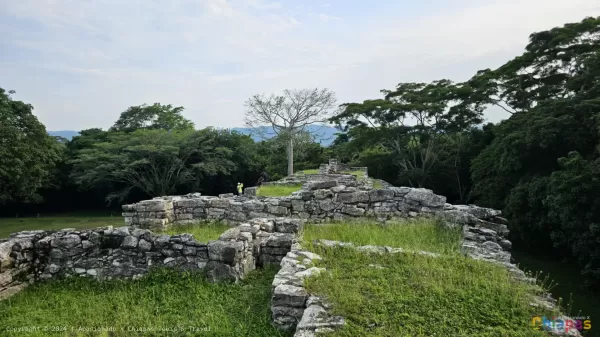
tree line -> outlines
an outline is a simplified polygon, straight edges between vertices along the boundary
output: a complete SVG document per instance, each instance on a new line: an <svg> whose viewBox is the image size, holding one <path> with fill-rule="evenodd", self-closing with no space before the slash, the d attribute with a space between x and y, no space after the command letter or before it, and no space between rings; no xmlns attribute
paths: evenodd
<svg viewBox="0 0 600 337"><path fill-rule="evenodd" d="M480 70L464 83L442 79L426 83L400 83L394 88L382 91L381 97L337 106L334 93L326 89L285 90L283 95L253 96L246 103L246 123L251 126L266 125L276 131L276 137L260 143L235 132L210 128L199 130L181 114L183 108L158 103L127 108L109 130L94 129L84 130L70 141L48 137L44 127L33 115L31 106L11 98L13 93L0 89L0 198L5 215L15 210L40 209L52 210L94 208L156 196L200 191L206 194L233 192L238 180L250 187L264 170L275 180L296 170L315 168L331 156L355 166L368 166L370 176L383 179L395 185L430 188L453 203L471 203L501 209L510 221L511 234L515 245L539 254L551 254L577 263L592 287L600 286L600 18L587 18L578 22L531 34L524 52L498 68ZM306 126L323 120L336 125L340 131L332 146L325 148L316 143ZM490 106L507 111L511 116L498 124L483 124L483 112Z"/></svg>

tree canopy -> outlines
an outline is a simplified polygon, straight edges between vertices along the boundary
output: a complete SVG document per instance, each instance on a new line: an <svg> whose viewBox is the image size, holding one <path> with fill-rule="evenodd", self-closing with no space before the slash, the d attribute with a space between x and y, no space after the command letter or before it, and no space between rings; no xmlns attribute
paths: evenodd
<svg viewBox="0 0 600 337"><path fill-rule="evenodd" d="M39 189L45 186L51 178L52 170L59 158L60 147L58 141L48 135L45 128L32 113L33 107L21 101L13 100L10 96L13 92L8 93L0 87L0 204L17 201L29 202L40 200Z"/></svg>
<svg viewBox="0 0 600 337"><path fill-rule="evenodd" d="M122 112L120 116L111 129L115 131L124 131L129 132L141 129L158 129L170 131L171 130L188 130L194 128L194 124L190 121L183 117L182 112L185 108L181 107L173 107L171 104L162 106L159 102L152 105L142 105L129 107L126 111Z"/></svg>

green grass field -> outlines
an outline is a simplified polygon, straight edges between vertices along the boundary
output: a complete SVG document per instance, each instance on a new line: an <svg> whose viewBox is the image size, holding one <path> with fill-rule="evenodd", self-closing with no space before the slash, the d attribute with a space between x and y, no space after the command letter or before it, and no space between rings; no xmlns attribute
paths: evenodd
<svg viewBox="0 0 600 337"><path fill-rule="evenodd" d="M232 336L266 337L285 336L270 325L270 311L271 283L276 271L269 269L251 272L244 281L237 284L213 284L206 282L202 274L186 274L164 270L156 270L147 277L134 281L117 280L100 282L87 279L72 279L35 284L15 296L0 302L0 336ZM11 332L6 329L31 326L65 328L66 332ZM117 332L101 334L96 332L73 334L79 327L86 328L99 327L114 328ZM154 329L154 332L143 333L140 329Z"/></svg>
<svg viewBox="0 0 600 337"><path fill-rule="evenodd" d="M437 229L435 223L424 223L419 225L388 225L384 227L377 225L340 225L306 226L304 241L319 237L362 244L387 245L415 250L422 250L442 253L441 258L413 254L369 254L349 248L311 247L309 242L304 243L312 251L322 256L323 260L317 263L317 267L324 267L329 271L306 281L308 292L328 297L333 302L333 313L345 317L348 325L329 336L450 336L479 337L546 336L533 330L530 325L532 316L550 314L529 306L531 295L541 292L540 287L514 281L503 267L463 257L457 249L459 238L453 230Z"/></svg>
<svg viewBox="0 0 600 337"><path fill-rule="evenodd" d="M319 170L317 169L308 169L310 170L305 170L301 171L301 173L306 174L318 174L319 172Z"/></svg>
<svg viewBox="0 0 600 337"><path fill-rule="evenodd" d="M27 230L58 230L66 228L87 229L107 226L112 225L116 227L121 226L125 226L124 220L120 213L116 213L113 217L105 213L100 214L94 213L67 213L38 217L0 218L0 238L8 237L12 233Z"/></svg>
<svg viewBox="0 0 600 337"><path fill-rule="evenodd" d="M264 185L259 187L257 191L257 195L260 196L270 197L287 196L291 195L291 193L300 190L302 187L302 185L288 185L290 186L282 185Z"/></svg>

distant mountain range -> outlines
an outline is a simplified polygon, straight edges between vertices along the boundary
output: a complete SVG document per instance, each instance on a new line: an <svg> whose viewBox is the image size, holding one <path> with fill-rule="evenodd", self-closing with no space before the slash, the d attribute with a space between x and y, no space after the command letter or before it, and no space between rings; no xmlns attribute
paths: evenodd
<svg viewBox="0 0 600 337"><path fill-rule="evenodd" d="M336 128L325 125L312 125L307 127L308 131L315 135L316 141L323 146L330 146L336 137L335 133L339 132ZM272 138L275 134L271 127L264 126L260 133L255 131L251 128L231 128L232 131L236 131L242 134L249 135L256 141L259 141ZM74 136L78 136L80 132L69 130L62 130L58 131L48 131L48 134L52 136L59 136L71 140ZM264 139L262 136L264 133Z"/></svg>

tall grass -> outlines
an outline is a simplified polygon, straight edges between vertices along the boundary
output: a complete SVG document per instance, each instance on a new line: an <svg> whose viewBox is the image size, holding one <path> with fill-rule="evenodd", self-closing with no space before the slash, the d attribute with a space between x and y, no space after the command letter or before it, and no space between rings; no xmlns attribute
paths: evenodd
<svg viewBox="0 0 600 337"><path fill-rule="evenodd" d="M270 325L270 309L271 283L276 270L267 269L251 272L245 280L237 284L210 284L198 273L183 273L167 270L156 270L144 278L134 281L113 280L101 282L79 278L35 284L15 296L0 302L0 336L9 336L160 336L284 336ZM58 327L57 332L47 331L27 333L10 331L12 327ZM78 331L79 327L86 329L97 327L113 328L117 331L107 333Z"/></svg>
<svg viewBox="0 0 600 337"><path fill-rule="evenodd" d="M442 225L435 219L420 219L413 222L389 222L385 225L366 220L342 223L326 224L310 224L305 226L303 237L305 241L311 242L317 239L325 239L348 242L358 245L372 245L398 247L413 250L421 250L440 253L455 254L459 252L462 235L459 228L449 228Z"/></svg>
<svg viewBox="0 0 600 337"><path fill-rule="evenodd" d="M313 247L313 251L324 258L317 265L327 268L328 272L307 280L306 285L310 293L329 298L333 305L333 313L345 317L347 325L330 336L451 336L478 337L545 336L545 334L531 329L531 317L537 315L551 315L551 313L529 306L532 295L540 292L541 288L513 280L503 267L454 254L435 257L412 254L370 254L343 247L334 248Z"/></svg>
<svg viewBox="0 0 600 337"><path fill-rule="evenodd" d="M258 196L275 197L284 196L288 196L292 194L292 193L301 189L303 185L263 185L258 188L257 193Z"/></svg>

